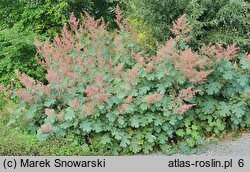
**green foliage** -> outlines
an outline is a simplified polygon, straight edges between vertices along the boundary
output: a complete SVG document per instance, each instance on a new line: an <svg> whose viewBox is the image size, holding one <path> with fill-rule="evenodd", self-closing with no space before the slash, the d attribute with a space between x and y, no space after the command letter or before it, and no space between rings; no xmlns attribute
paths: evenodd
<svg viewBox="0 0 250 172"><path fill-rule="evenodd" d="M0 83L1 83L7 86L11 83L12 83L16 86L20 85L19 81L17 79L15 74L15 70L20 70L18 71L24 72L33 77L41 81L44 81L44 77L45 71L37 61L35 60L36 48L33 42L35 35L31 32L20 32L17 30L13 28L14 29L7 29L0 31Z"/></svg>
<svg viewBox="0 0 250 172"><path fill-rule="evenodd" d="M5 95L3 91L0 91L0 111L2 111L2 110L5 106L5 102L6 104L5 99Z"/></svg>
<svg viewBox="0 0 250 172"><path fill-rule="evenodd" d="M154 35L157 40L161 42L165 42L172 34L170 30L172 26L172 22L182 15L187 4L187 2L182 0L129 0L124 3L127 5L128 10L128 15L136 16L137 18L141 18L143 22L145 22L149 24L152 28L154 32Z"/></svg>
<svg viewBox="0 0 250 172"><path fill-rule="evenodd" d="M142 22L142 20L141 19L131 18L132 19L128 19L129 23L133 26L134 31L138 36L138 43L141 44L143 49L145 49L145 51L152 52L155 50L156 45L156 41L154 37L153 31L146 23Z"/></svg>
<svg viewBox="0 0 250 172"><path fill-rule="evenodd" d="M250 42L249 37L250 29L249 25L250 17L250 5L249 1L243 0L185 0L187 1L179 0L131 0L126 2L129 16L135 16L142 19L142 21L147 23L151 26L158 41L162 43L172 35L170 29L173 21L185 13L187 14L187 20L193 26L192 33L193 39L188 43L195 49L196 49L204 44L209 44L220 43L226 45L234 43L238 45L243 51L249 52Z"/></svg>
<svg viewBox="0 0 250 172"><path fill-rule="evenodd" d="M213 72L209 75L207 79L207 83L204 88L206 91L201 95L196 97L196 102L198 102L198 106L193 110L198 114L199 122L199 126L209 134L213 133L219 136L223 131L228 130L235 130L241 128L245 128L249 127L249 87L249 71L246 67L246 56L240 54L229 60L221 59L217 59L213 65ZM230 77L227 76L230 70Z"/></svg>
<svg viewBox="0 0 250 172"><path fill-rule="evenodd" d="M1 15L0 24L0 28L1 30L5 28L9 28L13 27L14 24L20 19L19 17L22 11L22 5L20 1L12 0L1 0L0 3L0 17Z"/></svg>
<svg viewBox="0 0 250 172"><path fill-rule="evenodd" d="M14 102L12 101L10 97L11 97L11 91L10 91L7 89L6 88L4 85L0 85L0 115L6 113L8 108L13 106Z"/></svg>
<svg viewBox="0 0 250 172"><path fill-rule="evenodd" d="M187 13L189 22L193 25L193 35L196 39L198 44L220 43L226 45L234 43L238 45L241 49L248 52L250 51L249 47L250 43L249 35L250 31L249 23L250 19L250 5L249 1L243 0L217 0L213 1L209 0L191 0L185 9L185 13Z"/></svg>
<svg viewBox="0 0 250 172"><path fill-rule="evenodd" d="M6 117L0 117L0 155L3 156L68 156L73 155L77 156L98 155L108 155L111 153L106 150L106 152L94 152L98 149L94 149L85 143L78 141L72 136L67 136L67 138L52 138L46 141L47 142L42 142L37 139L35 135L29 134L10 126L7 126L6 121Z"/></svg>
<svg viewBox="0 0 250 172"><path fill-rule="evenodd" d="M115 6L120 2L116 1L92 0L59 0L61 1L55 0L0 0L0 29L11 28L15 26L22 30L31 31L40 34L45 34L51 37L56 33L60 33L59 32L63 24L67 23L70 12L74 12L77 17L80 17L80 13L86 11L90 13L94 16L98 18L102 16L108 21L112 22L110 27L115 27L115 23L113 21L114 16L114 12Z"/></svg>
<svg viewBox="0 0 250 172"><path fill-rule="evenodd" d="M17 76L25 87L15 91L16 95L22 99L16 108L24 110L15 114L16 121L27 121L29 130L37 133L39 140L47 140L56 136L61 137L73 136L73 140L86 143L88 147L99 152L109 152L114 155L136 153L140 152L147 153L159 148L166 153L171 153L177 146L182 152L186 153L196 146L203 143L203 136L215 134L220 135L223 131L249 127L249 99L250 86L248 55L238 54L236 49L233 45L226 48L218 44L214 46L205 46L194 53L188 46L190 27L185 21L185 17L181 16L173 25L171 30L175 36L157 49L156 56L141 52L141 45L137 43L138 37L126 20L122 20L122 15L118 7L116 13L116 22L120 29L111 33L107 31L106 24L101 20L96 21L90 15L85 14L82 25L72 14L70 18L70 32L65 25L61 35L54 38L54 42L50 44L48 40L43 43L36 41L38 52L44 58L40 62L47 70L46 79L49 84L43 84L23 73Z"/></svg>

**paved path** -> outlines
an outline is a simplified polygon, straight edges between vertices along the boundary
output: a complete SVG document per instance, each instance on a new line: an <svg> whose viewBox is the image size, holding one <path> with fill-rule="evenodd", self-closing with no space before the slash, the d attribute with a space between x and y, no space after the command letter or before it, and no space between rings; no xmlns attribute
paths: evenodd
<svg viewBox="0 0 250 172"><path fill-rule="evenodd" d="M212 144L205 146L201 147L201 150L204 150L204 153L197 155L198 154L188 155L191 156L250 156L250 130L247 131L241 134L241 136L235 139L232 138L221 141L220 141L216 144ZM155 156L165 156L167 155L160 152L156 153L152 153L148 155ZM174 156L184 156L186 155L178 154L174 154Z"/></svg>
<svg viewBox="0 0 250 172"><path fill-rule="evenodd" d="M229 139L222 141L221 141L216 144L212 144L208 146L205 147L206 152L203 154L200 155L204 155L223 156L250 156L250 131L247 132L243 133L239 138L235 139Z"/></svg>

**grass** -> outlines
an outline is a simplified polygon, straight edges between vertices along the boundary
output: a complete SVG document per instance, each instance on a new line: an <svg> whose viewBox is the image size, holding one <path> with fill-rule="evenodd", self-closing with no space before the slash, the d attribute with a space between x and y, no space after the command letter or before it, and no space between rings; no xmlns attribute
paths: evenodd
<svg viewBox="0 0 250 172"><path fill-rule="evenodd" d="M27 132L23 131L19 129L15 126L7 126L7 121L8 117L2 114L0 117L0 155L3 156L71 156L75 155L76 156L99 155L104 155L107 153L101 152L94 152L89 145L85 144L79 145L81 144L76 143L74 138L69 136L66 138L52 138L46 141L41 142L37 138L35 134L31 134Z"/></svg>

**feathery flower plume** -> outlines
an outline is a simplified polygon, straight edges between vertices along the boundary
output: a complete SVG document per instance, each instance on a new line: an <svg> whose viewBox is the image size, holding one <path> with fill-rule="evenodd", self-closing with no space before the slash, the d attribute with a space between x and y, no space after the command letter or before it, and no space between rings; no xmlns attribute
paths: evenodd
<svg viewBox="0 0 250 172"><path fill-rule="evenodd" d="M149 104L150 104L155 101L161 101L163 97L163 94L157 93L153 93L155 94L150 94L146 96L146 103Z"/></svg>
<svg viewBox="0 0 250 172"><path fill-rule="evenodd" d="M4 91L5 90L5 86L4 85L0 85L0 91Z"/></svg>
<svg viewBox="0 0 250 172"><path fill-rule="evenodd" d="M53 109L45 108L45 114L49 117L53 117L51 116L55 115L55 110Z"/></svg>
<svg viewBox="0 0 250 172"><path fill-rule="evenodd" d="M194 95L200 91L198 90L192 90L193 86L192 86L190 87L189 87L180 91L178 97L178 99L187 101L191 99L193 96Z"/></svg>
<svg viewBox="0 0 250 172"><path fill-rule="evenodd" d="M127 104L128 103L131 103L133 100L133 98L130 94L126 99Z"/></svg>
<svg viewBox="0 0 250 172"><path fill-rule="evenodd" d="M137 72L136 68L133 68L129 70L128 73L128 77L130 80L134 80L137 76Z"/></svg>
<svg viewBox="0 0 250 172"><path fill-rule="evenodd" d="M122 104L122 105L118 107L119 111L121 112L125 111L128 107L130 105L126 104Z"/></svg>
<svg viewBox="0 0 250 172"><path fill-rule="evenodd" d="M51 131L52 131L52 125L48 123L44 124L43 124L40 129L41 133L47 133Z"/></svg>
<svg viewBox="0 0 250 172"><path fill-rule="evenodd" d="M61 112L57 115L57 119L60 121L63 121L64 114L65 113Z"/></svg>
<svg viewBox="0 0 250 172"><path fill-rule="evenodd" d="M76 98L72 99L74 100L69 104L70 107L75 108L79 108L79 100Z"/></svg>
<svg viewBox="0 0 250 172"><path fill-rule="evenodd" d="M30 103L32 99L32 95L31 95L28 93L27 93L26 89L22 88L21 88L16 91L16 95L17 95L23 99L26 103Z"/></svg>
<svg viewBox="0 0 250 172"><path fill-rule="evenodd" d="M75 17L73 11L71 14L70 12L70 17L69 22L70 26L73 31L77 31L76 30L79 24L79 20L75 19L77 18Z"/></svg>
<svg viewBox="0 0 250 172"><path fill-rule="evenodd" d="M117 25L121 28L122 26L122 22L121 24L123 17L120 7L117 5L115 11L116 17L115 21Z"/></svg>
<svg viewBox="0 0 250 172"><path fill-rule="evenodd" d="M197 104L184 104L186 105L181 105L177 107L176 111L181 114L185 113L187 110L196 105Z"/></svg>

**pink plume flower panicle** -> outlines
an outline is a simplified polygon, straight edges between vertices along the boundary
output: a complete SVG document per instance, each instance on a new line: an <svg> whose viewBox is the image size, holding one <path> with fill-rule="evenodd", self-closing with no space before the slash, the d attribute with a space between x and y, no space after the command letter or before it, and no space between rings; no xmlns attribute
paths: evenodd
<svg viewBox="0 0 250 172"><path fill-rule="evenodd" d="M42 92L46 94L48 95L46 96L50 96L51 92L51 87L47 85L44 85L43 87L43 91Z"/></svg>
<svg viewBox="0 0 250 172"><path fill-rule="evenodd" d="M178 97L178 99L182 100L189 101L193 96L194 95L200 91L198 90L192 90L193 86L191 87L189 87L180 91Z"/></svg>
<svg viewBox="0 0 250 172"><path fill-rule="evenodd" d="M0 92L2 91L6 91L4 90L6 89L4 85L0 85Z"/></svg>
<svg viewBox="0 0 250 172"><path fill-rule="evenodd" d="M129 106L128 104L123 104L117 108L120 110L118 111L122 112L126 110Z"/></svg>
<svg viewBox="0 0 250 172"><path fill-rule="evenodd" d="M52 131L52 129L53 129L51 124L49 123L45 123L47 124L43 124L40 129L41 133L48 133Z"/></svg>
<svg viewBox="0 0 250 172"><path fill-rule="evenodd" d="M126 103L128 103L128 104L132 102L133 100L133 98L130 94L126 99Z"/></svg>
<svg viewBox="0 0 250 172"><path fill-rule="evenodd" d="M195 67L199 67L201 70L207 62L208 59L201 59L197 53L191 52L193 51L189 48L186 49L180 53L180 55L174 62L175 67L182 73L183 77L190 80L191 82L196 83L204 83L204 82L209 74L211 73L211 71L207 71L199 70L195 69Z"/></svg>
<svg viewBox="0 0 250 172"><path fill-rule="evenodd" d="M84 92L87 94L87 97L90 97L96 94L97 93L97 89L91 86L87 86Z"/></svg>
<svg viewBox="0 0 250 172"><path fill-rule="evenodd" d="M30 103L32 100L33 99L31 94L27 93L27 90L23 88L18 89L15 93L17 94L15 95L17 95L23 99L26 103Z"/></svg>
<svg viewBox="0 0 250 172"><path fill-rule="evenodd" d="M55 110L53 109L45 108L45 114L49 117L53 117L51 116L55 115Z"/></svg>
<svg viewBox="0 0 250 172"><path fill-rule="evenodd" d="M157 93L153 93L155 94L150 94L146 96L146 103L149 104L150 104L155 101L161 101L163 97L163 94Z"/></svg>
<svg viewBox="0 0 250 172"><path fill-rule="evenodd" d="M177 112L178 113L183 114L189 109L194 106L196 106L196 104L186 104L178 106L176 110Z"/></svg>
<svg viewBox="0 0 250 172"><path fill-rule="evenodd" d="M78 109L79 107L79 100L76 98L74 98L72 102L68 105L71 105L69 106L75 109Z"/></svg>
<svg viewBox="0 0 250 172"><path fill-rule="evenodd" d="M121 63L120 63L116 66L115 75L117 77L119 77L121 75L123 68Z"/></svg>
<svg viewBox="0 0 250 172"><path fill-rule="evenodd" d="M185 34L190 33L191 29L191 25L190 25L186 22L185 17L186 15L184 14L175 21L173 23L171 30L175 35L176 36L178 37L180 35L187 35Z"/></svg>
<svg viewBox="0 0 250 172"><path fill-rule="evenodd" d="M35 85L35 80L24 73L20 74L22 75L17 74L18 79L19 79L26 88L33 88L31 87Z"/></svg>
<svg viewBox="0 0 250 172"><path fill-rule="evenodd" d="M128 73L128 78L133 81L134 80L135 80L137 76L137 72L136 68L133 68L129 70Z"/></svg>
<svg viewBox="0 0 250 172"><path fill-rule="evenodd" d="M63 112L59 112L61 113L57 114L57 119L62 122L64 119L64 113Z"/></svg>
<svg viewBox="0 0 250 172"><path fill-rule="evenodd" d="M75 19L77 18L75 17L73 11L70 15L69 23L72 30L75 31L76 31L79 24L79 19Z"/></svg>
<svg viewBox="0 0 250 172"><path fill-rule="evenodd" d="M57 76L57 75L54 70L55 69L52 68L48 69L48 74L47 72L46 78L49 83L54 82L56 82Z"/></svg>
<svg viewBox="0 0 250 172"><path fill-rule="evenodd" d="M122 26L122 22L123 16L120 8L117 4L115 11L116 15L116 17L115 21L117 25L121 28Z"/></svg>

